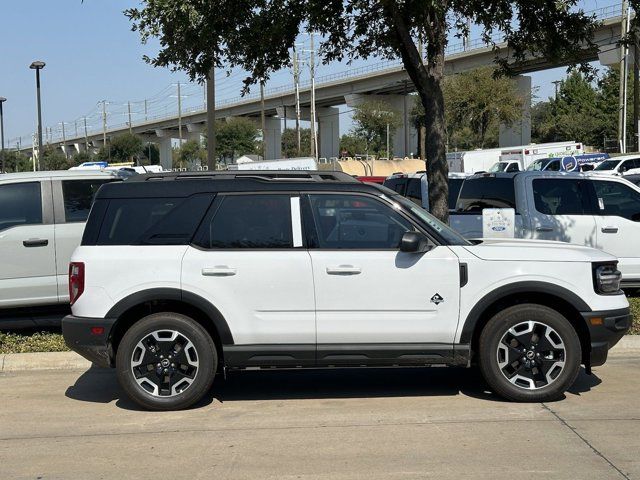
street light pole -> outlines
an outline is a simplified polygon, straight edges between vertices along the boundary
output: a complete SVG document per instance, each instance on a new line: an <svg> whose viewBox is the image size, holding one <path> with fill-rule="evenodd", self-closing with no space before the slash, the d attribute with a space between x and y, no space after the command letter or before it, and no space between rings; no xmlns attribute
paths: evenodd
<svg viewBox="0 0 640 480"><path fill-rule="evenodd" d="M5 173L5 168L4 147L5 146L4 139L3 112L3 104L7 99L4 97L0 97L0 136L1 146L0 150L1 162L1 173Z"/></svg>
<svg viewBox="0 0 640 480"><path fill-rule="evenodd" d="M38 121L37 125L38 135L38 163L40 164L42 153L43 138L42 131L42 123L41 104L40 81L40 70L44 68L46 64L42 61L35 61L30 65L30 69L36 70L36 79L37 101L37 111Z"/></svg>

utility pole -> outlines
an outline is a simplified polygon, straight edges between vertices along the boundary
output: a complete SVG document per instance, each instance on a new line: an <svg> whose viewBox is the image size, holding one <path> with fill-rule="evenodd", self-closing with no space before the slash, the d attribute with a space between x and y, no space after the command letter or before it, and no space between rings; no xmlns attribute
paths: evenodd
<svg viewBox="0 0 640 480"><path fill-rule="evenodd" d="M145 122L148 121L147 112L148 114L147 103L147 99L145 99L144 102L144 108Z"/></svg>
<svg viewBox="0 0 640 480"><path fill-rule="evenodd" d="M628 60L628 45L622 44L620 48L620 75L619 98L618 140L620 153L626 153L626 116L627 108L626 104L627 92ZM628 34L629 22L629 9L628 0L622 0L621 38L625 38Z"/></svg>
<svg viewBox="0 0 640 480"><path fill-rule="evenodd" d="M635 151L640 152L640 74L640 66L639 68L640 53L638 50L640 46L637 36L639 32L637 22L637 13L634 17L633 25L634 35L634 63L633 61L634 71L633 102L634 103L633 118L633 128L635 139Z"/></svg>
<svg viewBox="0 0 640 480"><path fill-rule="evenodd" d="M297 142L297 156L301 158L301 143L300 120L301 113L300 108L299 83L300 77L299 55L296 49L294 43L293 52L293 63L294 75L295 97L295 109L296 121L295 125Z"/></svg>
<svg viewBox="0 0 640 480"><path fill-rule="evenodd" d="M179 141L179 145L181 149L182 147L183 140L182 133L182 117L181 96L181 86L179 81L177 84L178 106L178 119Z"/></svg>
<svg viewBox="0 0 640 480"><path fill-rule="evenodd" d="M318 156L317 148L316 127L315 83L315 62L314 39L314 35L312 31L310 34L310 60L311 90L311 155L317 162Z"/></svg>
<svg viewBox="0 0 640 480"><path fill-rule="evenodd" d="M214 171L216 168L216 148L215 125L215 66L212 65L208 76L206 89L207 87L207 163L209 171Z"/></svg>
<svg viewBox="0 0 640 480"><path fill-rule="evenodd" d="M0 172L5 173L5 163L4 150L5 146L4 137L4 129L3 108L3 104L7 99L4 97L0 97L0 135L1 143L0 154L2 162L1 164L1 168Z"/></svg>
<svg viewBox="0 0 640 480"><path fill-rule="evenodd" d="M84 122L84 128L85 146L85 151L87 151L88 153L89 147L88 141L87 126L86 117L83 118Z"/></svg>
<svg viewBox="0 0 640 480"><path fill-rule="evenodd" d="M264 101L264 79L260 79L260 91L261 113L261 124L262 142L262 146L263 160L266 160L267 145L266 130L265 108Z"/></svg>
<svg viewBox="0 0 640 480"><path fill-rule="evenodd" d="M74 120L75 134L76 139L78 136L78 129L77 120Z"/></svg>
<svg viewBox="0 0 640 480"><path fill-rule="evenodd" d="M129 100L128 105L128 119L129 129L129 133L132 134L132 127L131 108L131 104Z"/></svg>
<svg viewBox="0 0 640 480"><path fill-rule="evenodd" d="M389 123L387 123L386 126L386 152L387 160L391 159L390 158L390 138Z"/></svg>
<svg viewBox="0 0 640 480"><path fill-rule="evenodd" d="M65 123L66 122L61 122L62 130L62 149L66 159L68 159L67 151L66 146L65 124Z"/></svg>
<svg viewBox="0 0 640 480"><path fill-rule="evenodd" d="M107 122L106 103L106 99L101 102L102 104L102 110L103 130L103 146L106 147L106 144L107 140L106 138Z"/></svg>

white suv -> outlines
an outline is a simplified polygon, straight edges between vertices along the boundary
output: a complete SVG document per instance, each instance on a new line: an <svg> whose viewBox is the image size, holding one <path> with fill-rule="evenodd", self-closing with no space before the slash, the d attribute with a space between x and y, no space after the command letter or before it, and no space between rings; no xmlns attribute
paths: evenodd
<svg viewBox="0 0 640 480"><path fill-rule="evenodd" d="M544 401L560 397L575 380L581 363L589 367L604 364L608 351L631 326L628 302L619 288L620 277L614 257L591 248L552 242L509 240L471 244L409 200L382 186L362 183L345 174L330 172L240 172L228 173L181 173L139 176L122 183L104 186L98 193L80 247L74 252L70 269L70 292L73 315L63 319L63 333L68 346L101 366L115 366L122 388L139 404L150 409L182 409L198 401L211 387L216 372L231 369L266 368L458 365L467 366L477 362L492 390L506 398L519 401Z"/></svg>
<svg viewBox="0 0 640 480"><path fill-rule="evenodd" d="M101 185L121 179L114 173L57 171L53 172L36 172L0 174L0 326L10 328L57 323L69 312L68 282L68 265L71 255L80 242L85 223L95 194Z"/></svg>

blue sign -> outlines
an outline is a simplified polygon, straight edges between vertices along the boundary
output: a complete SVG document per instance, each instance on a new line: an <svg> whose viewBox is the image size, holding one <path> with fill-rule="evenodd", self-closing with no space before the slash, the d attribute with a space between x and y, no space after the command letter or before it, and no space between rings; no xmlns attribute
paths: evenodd
<svg viewBox="0 0 640 480"><path fill-rule="evenodd" d="M566 156L562 158L561 163L562 170L569 172L575 171L578 166L578 162L574 156Z"/></svg>

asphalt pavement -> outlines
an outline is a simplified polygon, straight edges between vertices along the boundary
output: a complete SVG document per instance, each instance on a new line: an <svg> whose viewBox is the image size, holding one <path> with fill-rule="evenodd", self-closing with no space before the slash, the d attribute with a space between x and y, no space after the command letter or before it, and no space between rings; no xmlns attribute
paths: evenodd
<svg viewBox="0 0 640 480"><path fill-rule="evenodd" d="M590 377L583 372L564 400L543 404L519 404L504 402L486 391L477 371L451 368L241 372L216 380L211 394L197 408L180 412L144 412L123 396L112 369L1 372L0 376L0 479L243 479L460 479L640 479L640 355L634 354L617 355Z"/></svg>

